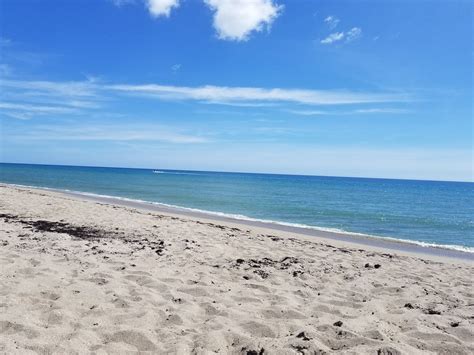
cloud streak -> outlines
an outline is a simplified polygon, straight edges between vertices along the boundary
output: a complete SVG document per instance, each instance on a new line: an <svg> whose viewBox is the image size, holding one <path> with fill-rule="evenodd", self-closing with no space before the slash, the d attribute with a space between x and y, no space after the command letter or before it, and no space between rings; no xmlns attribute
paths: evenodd
<svg viewBox="0 0 474 355"><path fill-rule="evenodd" d="M363 93L347 91L312 90L302 89L265 88L251 87L230 87L209 85L196 87L176 86L172 86L152 84L147 84L143 85L108 85L107 89L114 91L130 94L140 95L158 99L177 100L190 100L217 103L233 103L270 102L275 103L282 102L312 105L338 105L383 102L401 102L409 100L408 96L404 94L376 93Z"/></svg>
<svg viewBox="0 0 474 355"><path fill-rule="evenodd" d="M121 96L130 96L146 100L169 101L188 101L205 104L226 105L241 107L271 107L276 110L288 109L288 105L325 106L352 105L374 103L394 103L409 102L414 100L413 94L407 93L377 92L363 92L343 90L316 90L306 89L217 86L213 85L195 86L177 86L154 84L115 84L92 80L70 82L4 80L0 80L3 102L0 106L0 111L6 113L12 117L30 118L36 115L53 115L71 113L89 113L102 108L103 104L111 105Z"/></svg>
<svg viewBox="0 0 474 355"><path fill-rule="evenodd" d="M363 109L358 109L347 111L335 111L313 110L288 110L287 112L298 115L305 116L315 116L338 115L343 115L366 114L406 114L411 112L410 110L393 108L365 108Z"/></svg>
<svg viewBox="0 0 474 355"><path fill-rule="evenodd" d="M6 114L14 118L27 119L31 118L37 115L60 114L67 114L76 113L79 111L77 109L69 107L57 106L44 106L38 105L24 104L5 102L0 102L0 111L5 111Z"/></svg>
<svg viewBox="0 0 474 355"><path fill-rule="evenodd" d="M40 140L75 141L104 141L127 142L154 142L180 144L196 144L210 142L206 137L191 135L179 132L170 127L158 125L142 125L138 127L133 125L97 125L93 127L78 127L72 126L66 127L42 126L32 129L27 132L18 133L12 137L8 137L18 140L21 139L30 141L33 140Z"/></svg>

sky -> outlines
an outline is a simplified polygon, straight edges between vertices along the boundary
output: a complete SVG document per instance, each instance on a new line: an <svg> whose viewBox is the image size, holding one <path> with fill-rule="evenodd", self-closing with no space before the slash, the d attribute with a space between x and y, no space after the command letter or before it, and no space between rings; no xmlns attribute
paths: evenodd
<svg viewBox="0 0 474 355"><path fill-rule="evenodd" d="M468 0L90 0L0 0L0 161L28 163L276 173L469 181L474 181L473 142L473 2Z"/></svg>

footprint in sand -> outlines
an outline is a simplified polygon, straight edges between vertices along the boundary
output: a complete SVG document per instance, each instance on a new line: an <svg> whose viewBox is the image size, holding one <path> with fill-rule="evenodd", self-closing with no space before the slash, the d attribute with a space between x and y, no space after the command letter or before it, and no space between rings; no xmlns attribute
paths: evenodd
<svg viewBox="0 0 474 355"><path fill-rule="evenodd" d="M256 337L275 338L276 338L276 335L274 331L268 326L264 324L253 321L252 321L245 323L241 324L241 327L248 333Z"/></svg>
<svg viewBox="0 0 474 355"><path fill-rule="evenodd" d="M323 335L319 337L323 343L327 346L332 350L336 350L349 349L356 346L361 345L370 345L377 344L378 342L359 335L355 333L341 329L335 327L330 325L323 325L316 328Z"/></svg>
<svg viewBox="0 0 474 355"><path fill-rule="evenodd" d="M140 352L145 351L153 351L157 349L155 344L150 340L143 334L139 332L135 331L128 330L126 331L121 331L113 333L105 336L105 343L110 343L114 342L123 343L133 346Z"/></svg>
<svg viewBox="0 0 474 355"><path fill-rule="evenodd" d="M182 292L190 295L196 297L205 297L209 296L209 294L204 288L196 287L194 288L181 288L177 290L180 292Z"/></svg>
<svg viewBox="0 0 474 355"><path fill-rule="evenodd" d="M266 309L261 312L264 318L269 319L303 319L307 318L307 316L297 311L293 310L280 310L273 308L269 309Z"/></svg>
<svg viewBox="0 0 474 355"><path fill-rule="evenodd" d="M0 321L0 334L7 335L7 334L11 334L24 333L25 336L29 339L34 338L39 336L39 332L33 329L24 326L24 325L7 321Z"/></svg>
<svg viewBox="0 0 474 355"><path fill-rule="evenodd" d="M47 291L41 291L40 293L42 297L48 300L54 301L58 300L61 296L58 294L53 292Z"/></svg>

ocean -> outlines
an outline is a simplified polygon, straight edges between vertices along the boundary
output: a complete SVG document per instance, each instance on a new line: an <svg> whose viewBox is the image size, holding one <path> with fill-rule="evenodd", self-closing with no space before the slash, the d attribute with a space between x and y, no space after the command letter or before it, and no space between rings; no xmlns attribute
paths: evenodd
<svg viewBox="0 0 474 355"><path fill-rule="evenodd" d="M377 238L393 238L425 246L437 246L445 248L474 252L474 183L338 177L310 176L170 170L39 165L0 163L0 182L12 184L63 190L143 201L240 219L256 221L271 221L279 224L358 235L365 235Z"/></svg>

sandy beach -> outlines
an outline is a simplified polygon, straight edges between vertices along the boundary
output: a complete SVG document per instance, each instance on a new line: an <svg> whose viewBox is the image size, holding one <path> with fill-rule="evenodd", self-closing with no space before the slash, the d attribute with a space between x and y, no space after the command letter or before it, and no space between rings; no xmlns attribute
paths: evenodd
<svg viewBox="0 0 474 355"><path fill-rule="evenodd" d="M474 354L474 295L472 278L474 266L470 261L413 254L257 227L91 201L56 192L0 185L0 309L0 352L11 354L93 353L98 354L134 353L167 354L393 354Z"/></svg>

